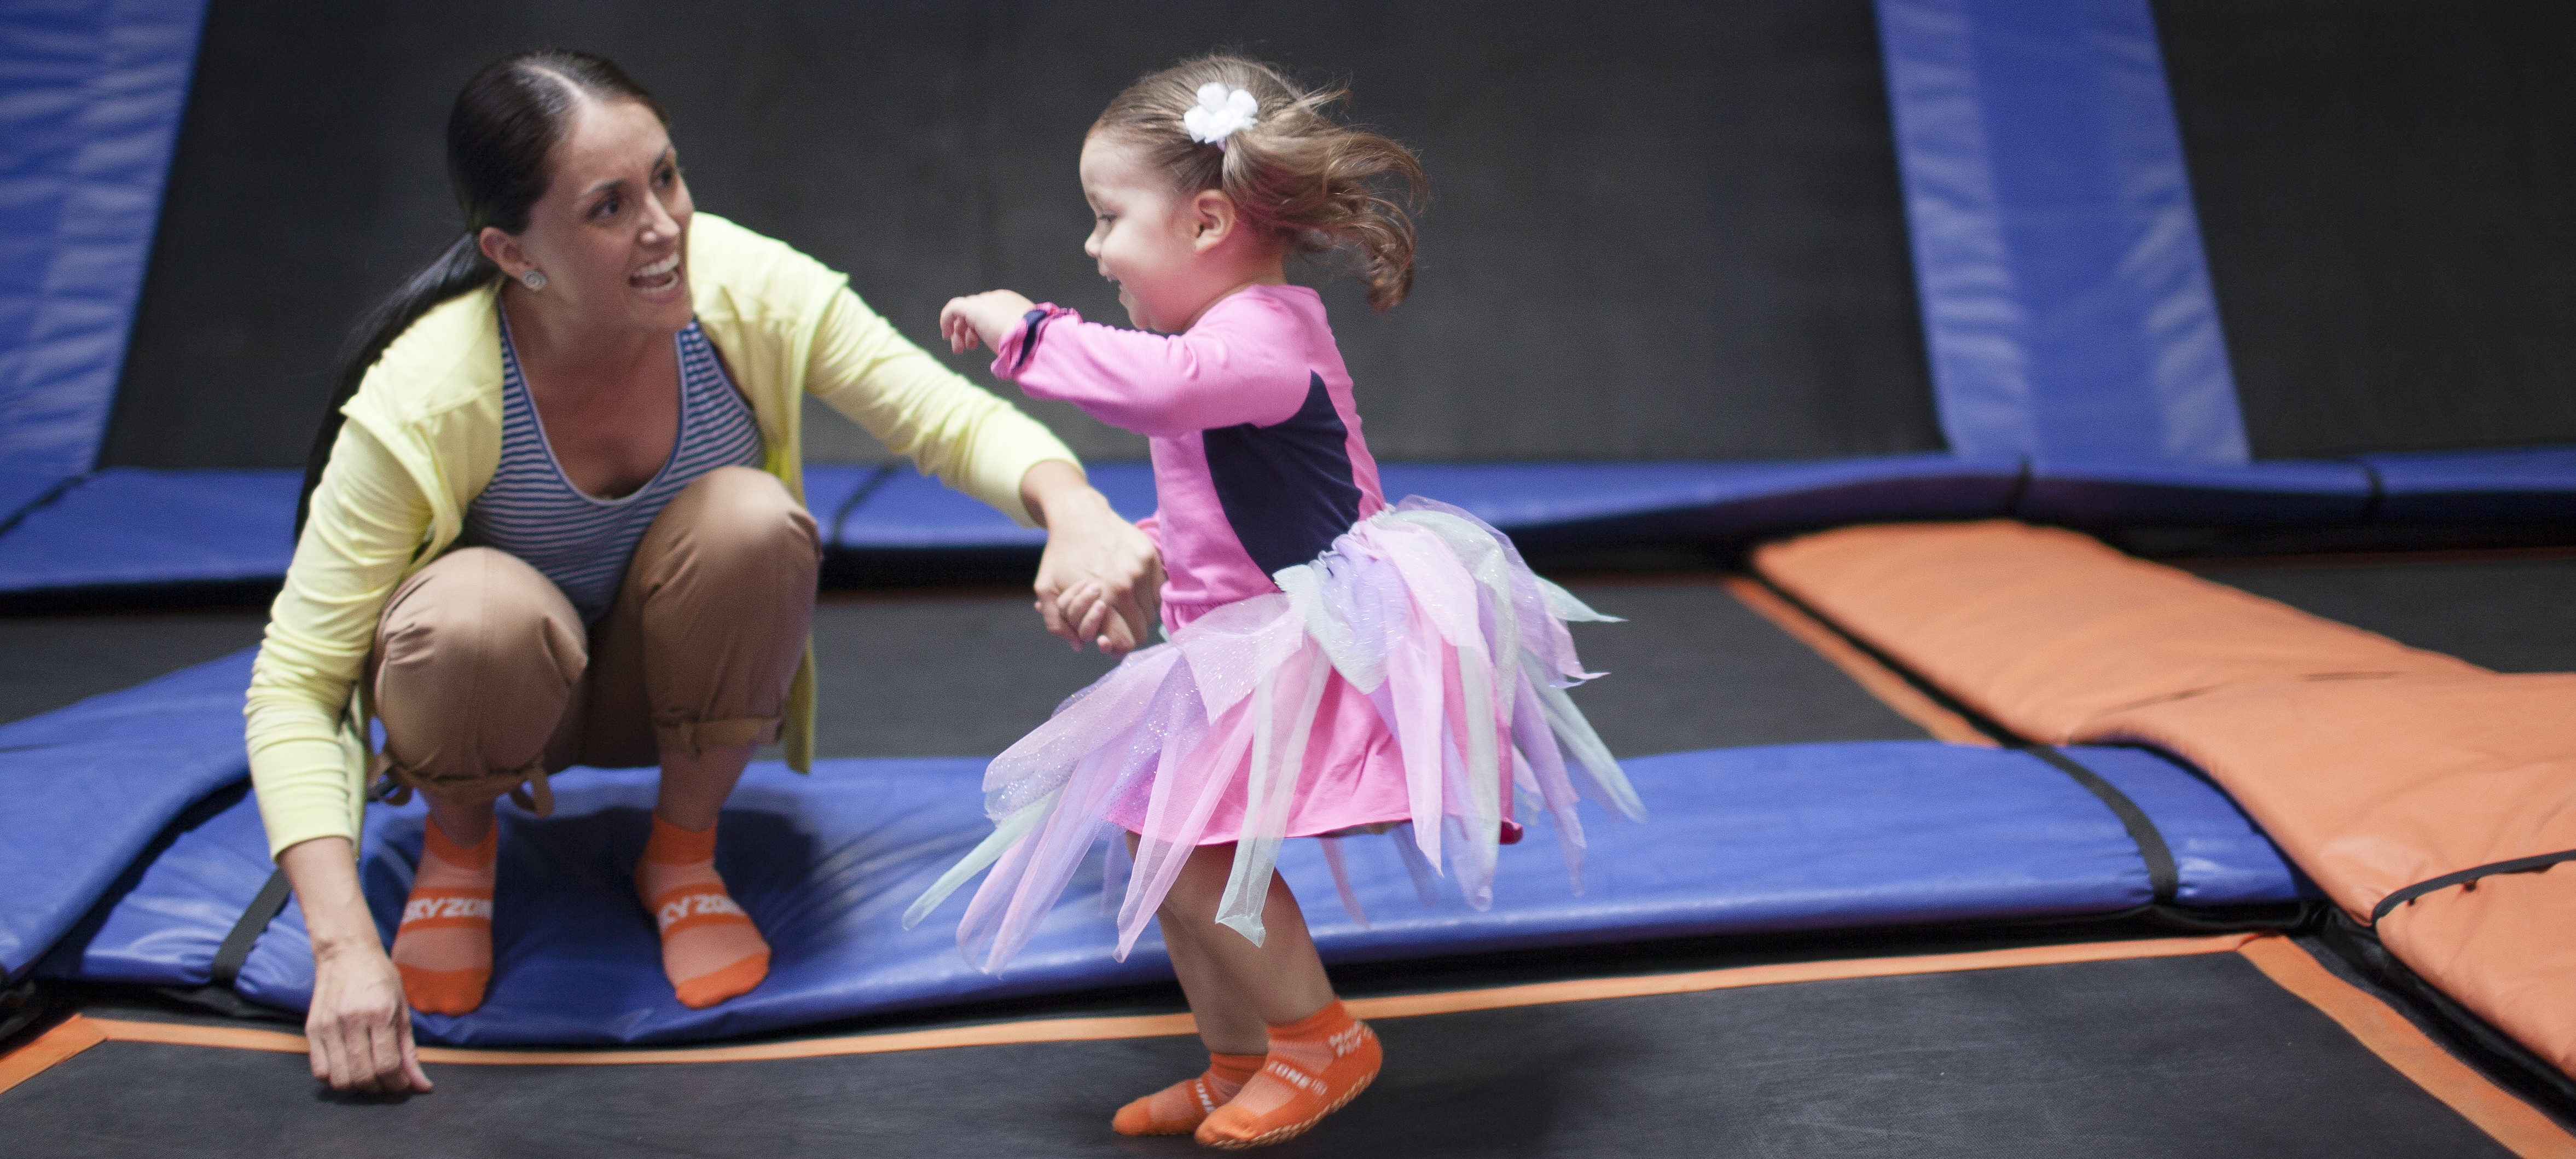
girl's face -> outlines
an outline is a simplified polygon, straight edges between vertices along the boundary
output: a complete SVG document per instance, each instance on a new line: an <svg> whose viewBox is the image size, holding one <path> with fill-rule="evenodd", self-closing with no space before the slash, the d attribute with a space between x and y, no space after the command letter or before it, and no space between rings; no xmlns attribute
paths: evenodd
<svg viewBox="0 0 2576 1159"><path fill-rule="evenodd" d="M1136 327L1166 333L1182 332L1227 285L1204 285L1212 271L1204 269L1201 216L1192 202L1172 187L1169 177L1148 163L1143 151L1128 142L1095 133L1086 140L1079 165L1082 185L1096 222L1083 247L1104 276L1119 287L1119 299Z"/></svg>
<svg viewBox="0 0 2576 1159"><path fill-rule="evenodd" d="M553 150L550 186L532 208L527 230L485 248L514 278L529 268L543 270L548 284L534 296L592 329L677 333L694 316L685 260L685 237L694 207L665 129L648 108L631 101L581 101L569 131Z"/></svg>

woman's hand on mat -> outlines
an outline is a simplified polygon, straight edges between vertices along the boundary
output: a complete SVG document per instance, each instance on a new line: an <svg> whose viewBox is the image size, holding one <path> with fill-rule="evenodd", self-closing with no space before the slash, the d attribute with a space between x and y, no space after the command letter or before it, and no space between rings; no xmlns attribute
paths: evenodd
<svg viewBox="0 0 2576 1159"><path fill-rule="evenodd" d="M950 342L953 353L962 353L976 348L978 341L997 351L1008 334L1035 305L1025 296L1009 290L994 290L978 294L951 299L943 308L940 318L940 333Z"/></svg>
<svg viewBox="0 0 2576 1159"><path fill-rule="evenodd" d="M304 912L314 956L315 975L306 1028L313 1076L336 1090L394 1094L431 1091L432 1085L420 1067L408 1018L409 1010L400 975L382 944L360 889L349 839L335 836L302 841L285 849L279 858Z"/></svg>
<svg viewBox="0 0 2576 1159"><path fill-rule="evenodd" d="M1071 463L1048 461L1034 465L1023 479L1022 494L1030 512L1049 532L1034 588L1036 607L1049 631L1077 649L1092 643L1109 655L1122 655L1144 644L1155 621L1162 574L1159 554L1150 537L1118 515Z"/></svg>
<svg viewBox="0 0 2576 1159"><path fill-rule="evenodd" d="M306 1027L313 1075L336 1090L388 1094L431 1091L432 1085L419 1065L400 976L390 958L380 948L351 947L338 950L317 949L315 987Z"/></svg>

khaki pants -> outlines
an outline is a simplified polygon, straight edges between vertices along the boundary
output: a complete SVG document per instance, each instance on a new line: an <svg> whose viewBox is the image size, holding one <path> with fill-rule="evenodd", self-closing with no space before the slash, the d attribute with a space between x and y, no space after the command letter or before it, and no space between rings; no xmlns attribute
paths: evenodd
<svg viewBox="0 0 2576 1159"><path fill-rule="evenodd" d="M453 550L406 579L382 611L366 679L387 740L374 765L396 802L415 789L449 801L477 802L508 792L542 814L552 809L545 776L570 766L625 767L658 764L662 753L775 741L812 618L820 556L817 526L774 477L748 467L712 471L675 496L642 536L610 611L588 631L562 592L529 564L491 547Z"/></svg>

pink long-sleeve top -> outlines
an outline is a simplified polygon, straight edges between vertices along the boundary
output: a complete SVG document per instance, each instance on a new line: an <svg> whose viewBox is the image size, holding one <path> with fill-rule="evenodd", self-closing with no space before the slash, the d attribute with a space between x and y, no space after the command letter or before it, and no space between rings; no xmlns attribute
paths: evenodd
<svg viewBox="0 0 2576 1159"><path fill-rule="evenodd" d="M1359 520L1385 507L1376 465L1365 444L1349 378L1316 291L1295 285L1255 285L1219 300L1182 335L1163 335L1087 322L1072 311L1049 304L1036 309L999 347L993 371L1033 397L1070 402L1097 419L1148 436L1158 495L1157 513L1140 523L1161 549L1167 579L1162 592L1165 620L1175 629L1216 606L1278 590L1269 575L1279 569L1312 561Z"/></svg>

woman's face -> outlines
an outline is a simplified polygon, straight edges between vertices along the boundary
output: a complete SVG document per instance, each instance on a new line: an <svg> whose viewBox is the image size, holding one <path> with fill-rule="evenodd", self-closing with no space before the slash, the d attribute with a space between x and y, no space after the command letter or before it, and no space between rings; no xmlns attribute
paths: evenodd
<svg viewBox="0 0 2576 1159"><path fill-rule="evenodd" d="M648 108L629 100L578 102L568 133L553 149L551 183L532 209L526 231L514 237L487 229L484 250L516 280L529 269L542 270L547 284L533 295L550 312L588 330L677 333L694 317L684 245L693 205L665 128Z"/></svg>

